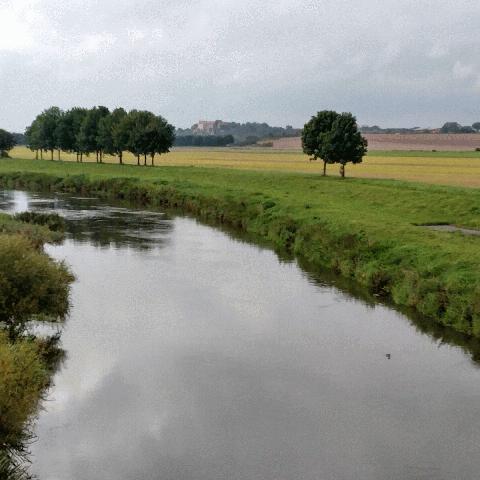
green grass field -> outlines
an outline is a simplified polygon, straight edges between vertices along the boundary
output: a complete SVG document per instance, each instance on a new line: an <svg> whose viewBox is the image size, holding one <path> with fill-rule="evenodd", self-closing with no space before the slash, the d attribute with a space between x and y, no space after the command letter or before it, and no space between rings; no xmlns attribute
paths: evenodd
<svg viewBox="0 0 480 480"><path fill-rule="evenodd" d="M396 303L413 307L441 323L470 334L480 335L480 237L430 230L418 225L429 223L448 223L480 230L480 191L475 189L386 180L328 177L282 171L255 171L244 169L170 166L158 168L10 159L0 161L0 180L3 186L86 193L106 197L136 200L152 206L163 205L184 208L201 217L232 225L262 237L277 247L288 247L314 265L330 268L361 283L379 294L388 294Z"/></svg>
<svg viewBox="0 0 480 480"><path fill-rule="evenodd" d="M454 152L372 151L360 165L347 165L347 176L358 178L385 178L448 185L471 187L480 187L480 152ZM298 151L262 149L258 148L244 149L229 148L209 149L198 148L194 149L180 148L156 159L156 165L234 168L238 169L310 173L321 174L323 166L321 162L310 162L307 156ZM34 153L24 147L17 147L11 152L12 158L34 159ZM328 166L328 175L338 176L338 166ZM61 153L62 160L75 161L75 154ZM136 164L135 158L130 154L125 154L125 163ZM105 161L109 163L117 163L116 158L106 156ZM95 161L94 155L84 160L88 162ZM45 158L49 158L49 154L45 154Z"/></svg>

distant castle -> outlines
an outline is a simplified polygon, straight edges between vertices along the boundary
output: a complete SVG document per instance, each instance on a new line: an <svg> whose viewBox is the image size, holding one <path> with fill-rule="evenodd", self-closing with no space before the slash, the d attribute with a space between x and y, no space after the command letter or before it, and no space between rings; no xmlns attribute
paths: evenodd
<svg viewBox="0 0 480 480"><path fill-rule="evenodd" d="M203 120L199 120L197 124L193 125L192 128L193 133L201 134L214 135L223 124L224 122L220 120L210 121Z"/></svg>

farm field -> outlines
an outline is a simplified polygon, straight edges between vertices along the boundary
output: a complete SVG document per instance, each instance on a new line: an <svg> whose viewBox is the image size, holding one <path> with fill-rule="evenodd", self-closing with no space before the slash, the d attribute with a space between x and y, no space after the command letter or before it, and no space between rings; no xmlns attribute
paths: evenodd
<svg viewBox="0 0 480 480"><path fill-rule="evenodd" d="M372 151L360 165L347 165L346 170L347 176L361 178L375 178L394 179L435 184L480 188L480 152L468 151L449 152L413 151ZM248 149L226 148L213 149L199 148L178 148L167 154L156 158L156 165L232 168L250 170L281 171L322 174L322 162L310 162L302 152L291 150L278 150L255 148ZM33 159L35 154L25 147L16 147L11 153L12 158ZM338 166L332 165L327 167L328 175L338 176ZM75 161L75 154L61 153L62 160ZM129 153L124 156L125 163L136 164L136 159ZM107 163L117 163L117 158L106 156L104 160ZM95 162L95 157L84 158L84 162ZM49 158L49 154L45 154L43 158Z"/></svg>
<svg viewBox="0 0 480 480"><path fill-rule="evenodd" d="M368 142L370 151L381 150L420 150L429 151L433 150L442 151L473 151L477 148L480 148L480 134L442 134L438 133L422 134L364 134ZM293 137L289 138L281 138L273 141L273 147L279 149L301 149L301 141L300 137Z"/></svg>

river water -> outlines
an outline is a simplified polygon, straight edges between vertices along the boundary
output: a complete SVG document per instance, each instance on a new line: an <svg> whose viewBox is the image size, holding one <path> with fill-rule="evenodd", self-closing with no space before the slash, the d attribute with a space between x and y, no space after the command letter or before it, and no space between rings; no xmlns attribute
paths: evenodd
<svg viewBox="0 0 480 480"><path fill-rule="evenodd" d="M23 192L4 192L0 198L3 211L56 210L68 219L68 239L60 246L47 246L48 253L67 262L77 279L73 286L71 314L62 332L62 345L68 355L40 412L36 430L38 439L32 446L32 472L42 480L144 480L315 480L472 480L480 477L480 368L472 358L480 351L475 341L446 341L447 335L423 333L416 323L390 307L361 300L301 270L295 262L281 262L274 252L245 242L191 219L106 205L96 200L60 196L44 197Z"/></svg>

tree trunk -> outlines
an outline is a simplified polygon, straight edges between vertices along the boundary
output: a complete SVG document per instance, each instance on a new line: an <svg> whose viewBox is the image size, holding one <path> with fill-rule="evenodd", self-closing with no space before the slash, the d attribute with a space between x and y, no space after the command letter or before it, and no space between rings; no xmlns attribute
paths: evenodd
<svg viewBox="0 0 480 480"><path fill-rule="evenodd" d="M76 152L76 161L78 164L79 160L79 154L80 153Z"/></svg>
<svg viewBox="0 0 480 480"><path fill-rule="evenodd" d="M40 149L40 159L43 160L43 149Z"/></svg>
<svg viewBox="0 0 480 480"><path fill-rule="evenodd" d="M35 158L37 161L39 157L38 152L38 148L35 152Z"/></svg>
<svg viewBox="0 0 480 480"><path fill-rule="evenodd" d="M80 152L80 163L83 163L83 152Z"/></svg>
<svg viewBox="0 0 480 480"><path fill-rule="evenodd" d="M140 163L140 156L141 155L137 154L137 164L139 167Z"/></svg>
<svg viewBox="0 0 480 480"><path fill-rule="evenodd" d="M154 159L155 153L152 153L151 156L151 165L154 166Z"/></svg>
<svg viewBox="0 0 480 480"><path fill-rule="evenodd" d="M343 162L340 166L340 174L343 179L345 176L345 165Z"/></svg>
<svg viewBox="0 0 480 480"><path fill-rule="evenodd" d="M144 153L144 166L148 165L147 164L147 155L148 154Z"/></svg>
<svg viewBox="0 0 480 480"><path fill-rule="evenodd" d="M59 148L57 152L58 154L58 159L60 162L60 150Z"/></svg>
<svg viewBox="0 0 480 480"><path fill-rule="evenodd" d="M327 162L325 161L323 161L323 176L326 176L326 170Z"/></svg>
<svg viewBox="0 0 480 480"><path fill-rule="evenodd" d="M122 155L123 157L123 152L119 152L119 164L123 164L123 160Z"/></svg>

